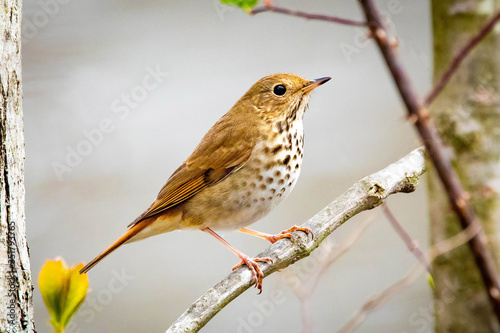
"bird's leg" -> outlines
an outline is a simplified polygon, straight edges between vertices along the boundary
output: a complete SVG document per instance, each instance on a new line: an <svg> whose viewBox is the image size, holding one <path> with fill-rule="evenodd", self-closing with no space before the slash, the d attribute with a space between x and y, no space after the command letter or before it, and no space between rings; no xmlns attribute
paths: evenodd
<svg viewBox="0 0 500 333"><path fill-rule="evenodd" d="M295 226L292 227L283 231L280 233L276 235L272 235L253 230L245 228L238 229L238 231L245 233L265 239L269 241L274 244L277 241L283 238L288 238L292 240L293 236L290 232L297 231L302 231L308 234L312 235L312 232L307 228Z"/></svg>
<svg viewBox="0 0 500 333"><path fill-rule="evenodd" d="M268 258L251 258L239 251L231 245L220 236L211 229L207 227L201 230L211 235L217 239L242 260L240 263L233 267L233 271L234 270L243 265L247 265L251 272L253 278L255 282L255 287L259 288L259 295L262 291L262 281L264 277L262 270L258 266L257 262L271 262L272 264L272 259Z"/></svg>

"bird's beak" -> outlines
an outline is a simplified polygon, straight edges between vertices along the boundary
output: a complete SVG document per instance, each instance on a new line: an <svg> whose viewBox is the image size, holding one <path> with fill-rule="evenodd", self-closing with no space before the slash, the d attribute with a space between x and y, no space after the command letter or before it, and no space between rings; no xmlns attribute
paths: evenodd
<svg viewBox="0 0 500 333"><path fill-rule="evenodd" d="M302 88L301 89L302 92L307 93L311 92L314 89L323 84L327 82L332 78L330 77L323 77L311 81L308 83Z"/></svg>

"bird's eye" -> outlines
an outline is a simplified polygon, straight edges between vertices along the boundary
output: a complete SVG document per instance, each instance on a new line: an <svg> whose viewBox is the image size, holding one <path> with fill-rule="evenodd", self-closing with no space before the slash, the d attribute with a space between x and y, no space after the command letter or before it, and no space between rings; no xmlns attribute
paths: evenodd
<svg viewBox="0 0 500 333"><path fill-rule="evenodd" d="M284 85L280 84L275 86L273 91L275 95L279 96L283 96L286 92L286 87Z"/></svg>

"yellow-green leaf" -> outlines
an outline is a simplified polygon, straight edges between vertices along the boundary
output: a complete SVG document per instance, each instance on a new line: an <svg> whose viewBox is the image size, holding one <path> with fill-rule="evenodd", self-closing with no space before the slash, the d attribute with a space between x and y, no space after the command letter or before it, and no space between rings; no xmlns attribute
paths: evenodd
<svg viewBox="0 0 500 333"><path fill-rule="evenodd" d="M427 275L427 279L429 284L432 289L436 289L435 288L434 280L431 274L429 272Z"/></svg>
<svg viewBox="0 0 500 333"><path fill-rule="evenodd" d="M64 326L65 327L67 326L71 318L77 311L83 303L85 299L87 293L88 287L88 274L80 274L79 272L84 266L83 264L79 264L76 266L71 268L69 274L70 287L66 298L66 302L62 317Z"/></svg>
<svg viewBox="0 0 500 333"><path fill-rule="evenodd" d="M52 261L47 261L40 272L39 281L39 287L44 301L51 317L51 323L57 332L62 332L85 299L88 287L88 279L87 275L80 275L79 270L83 267L83 263L69 269L63 259Z"/></svg>

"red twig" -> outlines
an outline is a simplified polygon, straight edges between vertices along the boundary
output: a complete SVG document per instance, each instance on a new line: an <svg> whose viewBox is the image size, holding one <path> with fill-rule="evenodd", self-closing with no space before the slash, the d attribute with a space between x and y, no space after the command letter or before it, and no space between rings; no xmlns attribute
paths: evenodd
<svg viewBox="0 0 500 333"><path fill-rule="evenodd" d="M427 270L428 272L432 274L431 266L424 254L420 249L417 242L413 240L410 236L402 226L394 215L391 211L386 203L381 204L384 215L387 217L393 228L403 241L409 249Z"/></svg>
<svg viewBox="0 0 500 333"><path fill-rule="evenodd" d="M384 58L411 118L415 121L415 125L426 147L427 151L448 196L452 207L459 219L462 228L465 229L470 226L478 223L468 203L469 195L463 188L459 179L451 165L450 160L444 156L444 149L435 127L430 119L428 112L418 98L411 82L402 67L401 62L388 41L388 35L377 9L372 0L360 0L370 30ZM486 289L498 321L500 322L500 284L495 271L493 259L486 246L486 237L482 231L473 237L468 243Z"/></svg>
<svg viewBox="0 0 500 333"><path fill-rule="evenodd" d="M339 17L317 14L312 14L299 11L296 11L283 8L277 7L271 4L267 4L261 7L253 9L249 14L253 15L265 12L274 12L283 14L293 16L314 20L318 20L336 23L353 26L366 26L366 22L357 21L348 19L339 18Z"/></svg>
<svg viewBox="0 0 500 333"><path fill-rule="evenodd" d="M458 53L453 59L448 68L436 83L426 97L424 103L425 107L429 106L435 98L439 95L446 85L459 66L465 58L475 46L489 34L494 27L500 20L500 11L498 11L478 33L474 37L470 39L467 43Z"/></svg>

